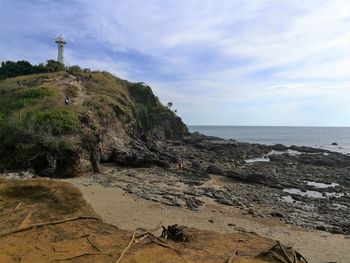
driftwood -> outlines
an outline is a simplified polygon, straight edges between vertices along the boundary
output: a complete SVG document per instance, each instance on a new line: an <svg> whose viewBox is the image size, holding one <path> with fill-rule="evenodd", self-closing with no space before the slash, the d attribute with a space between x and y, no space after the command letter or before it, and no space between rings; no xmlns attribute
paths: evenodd
<svg viewBox="0 0 350 263"><path fill-rule="evenodd" d="M289 263L293 263L292 259L290 258L285 249L283 245L280 241L277 241L278 244L280 248L281 248L283 253L285 257Z"/></svg>
<svg viewBox="0 0 350 263"><path fill-rule="evenodd" d="M104 252L95 244L95 243L91 241L89 237L91 235L86 234L84 230L82 228L82 231L84 234L83 238L84 237L85 237L90 245L96 250L102 253Z"/></svg>
<svg viewBox="0 0 350 263"><path fill-rule="evenodd" d="M278 260L278 262L285 263L308 263L308 262L305 257L304 257L297 251L292 247L286 247L279 241L277 241L275 245L270 248L269 250L258 255L257 257L262 258L268 258Z"/></svg>
<svg viewBox="0 0 350 263"><path fill-rule="evenodd" d="M230 263L232 263L234 259L235 255L239 254L238 253L238 246L234 251L234 253L233 251L225 262Z"/></svg>
<svg viewBox="0 0 350 263"><path fill-rule="evenodd" d="M30 216L31 218L31 216L36 209L33 210L26 214L26 215L21 221L18 226L19 229L22 225L23 225L25 221L27 221Z"/></svg>
<svg viewBox="0 0 350 263"><path fill-rule="evenodd" d="M35 204L30 204L32 205L20 206L18 209L17 207L9 211L5 212L1 214L0 213L0 217L16 212L18 212L24 209L30 208L31 207L35 207L39 205Z"/></svg>
<svg viewBox="0 0 350 263"><path fill-rule="evenodd" d="M20 228L18 228L14 230L6 232L0 235L0 238L8 235L16 233L21 232L35 228L44 226L49 225L54 225L63 223L73 221L84 219L90 219L95 220L102 221L101 219L96 217L90 216L77 216L77 217L66 219L54 221L47 222L35 224L26 227Z"/></svg>
<svg viewBox="0 0 350 263"><path fill-rule="evenodd" d="M121 262L122 259L127 250L131 247L132 243L136 240L135 239L136 232L134 231L131 239L127 246L123 251L116 261L114 262L117 263Z"/></svg>
<svg viewBox="0 0 350 263"><path fill-rule="evenodd" d="M136 244L143 240L147 238L150 238L151 242L157 243L159 245L173 250L181 254L182 254L182 252L175 248L171 246L167 243L161 239L155 236L155 235L151 233L154 232L161 228L159 227L161 226L149 231L142 229L138 229L134 231L132 237L130 241L126 247L120 255L115 262L116 263L120 263L125 254L132 244ZM137 230L139 230L143 231L143 233L136 235Z"/></svg>
<svg viewBox="0 0 350 263"><path fill-rule="evenodd" d="M58 259L54 261L64 261L76 259L84 256L93 255L98 255L101 253L85 253L75 256L62 259Z"/></svg>

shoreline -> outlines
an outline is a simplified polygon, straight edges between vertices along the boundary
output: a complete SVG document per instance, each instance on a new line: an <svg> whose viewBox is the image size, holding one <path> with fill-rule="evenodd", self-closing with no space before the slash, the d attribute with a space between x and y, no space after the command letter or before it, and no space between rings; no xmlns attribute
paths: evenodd
<svg viewBox="0 0 350 263"><path fill-rule="evenodd" d="M326 136L316 141L313 137L313 134L309 134L304 138L302 135L303 140L294 140L301 134L296 132L299 128L301 133L303 130L314 129L314 133L318 129L324 130L335 129L342 129L350 131L350 127L327 127L305 126L248 126L232 125L228 126L222 125L188 125L189 130L192 134L198 132L207 136L212 136L220 138L224 140L232 140L245 143L256 144L260 144L268 146L272 146L276 144L282 144L288 147L293 146L303 147L302 146L317 148L332 151L350 155L350 136L342 137L346 135L339 137L335 136ZM335 142L338 145L331 145ZM260 140L256 138L260 136ZM310 143L310 138L313 143ZM226 132L224 128L228 129ZM290 128L291 131L287 132Z"/></svg>
<svg viewBox="0 0 350 263"><path fill-rule="evenodd" d="M118 187L113 187L103 186L91 177L66 179L82 192L84 198L101 217L109 223L114 224L123 229L133 230L138 227L153 228L160 224L167 225L177 224L190 226L205 230L210 230L222 233L231 233L239 231L255 232L259 235L281 241L287 245L291 245L297 249L312 262L346 262L350 260L350 254L345 252L350 245L350 239L343 235L327 233L328 232L313 230L307 230L297 227L285 224L276 219L266 218L253 218L248 215L243 215L239 209L218 204L214 202L209 202L202 208L198 211L192 211L182 207L169 206L158 202L153 202L126 192Z"/></svg>

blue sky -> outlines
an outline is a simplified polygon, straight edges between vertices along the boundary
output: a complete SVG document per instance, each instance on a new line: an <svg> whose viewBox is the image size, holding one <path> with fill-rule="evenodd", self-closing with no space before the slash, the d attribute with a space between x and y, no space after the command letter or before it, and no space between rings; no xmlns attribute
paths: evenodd
<svg viewBox="0 0 350 263"><path fill-rule="evenodd" d="M69 65L77 64L94 69L107 70L122 78L132 81L142 81L150 85L163 103L172 102L180 115L187 124L234 125L271 125L350 126L350 0L254 0L204 0L198 1L167 0L0 0L0 60L27 60L33 63L39 63L58 56L54 38L61 34L67 39L65 58Z"/></svg>

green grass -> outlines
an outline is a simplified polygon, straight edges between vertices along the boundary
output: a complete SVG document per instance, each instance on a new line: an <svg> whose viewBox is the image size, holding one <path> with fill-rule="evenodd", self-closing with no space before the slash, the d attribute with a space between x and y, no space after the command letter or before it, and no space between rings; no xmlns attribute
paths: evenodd
<svg viewBox="0 0 350 263"><path fill-rule="evenodd" d="M77 78L64 71L60 72L36 74L16 77L0 81L0 139L3 143L0 153L0 168L6 166L8 162L15 166L22 163L28 158L43 150L57 153L65 151L59 149L68 149L68 145L77 145L84 142L84 138L99 132L101 128L114 122L119 121L125 124L135 121L140 124L145 134L150 134L157 125L170 118L174 114L160 103L158 99L153 93L150 87L140 83L132 83L118 78L106 72L91 72L91 80L90 73L80 72L79 76L84 78L80 92L76 85L70 83ZM64 106L64 96L68 96L80 102L73 105ZM88 116L86 124L82 120L83 115ZM12 160L9 156L16 156Z"/></svg>

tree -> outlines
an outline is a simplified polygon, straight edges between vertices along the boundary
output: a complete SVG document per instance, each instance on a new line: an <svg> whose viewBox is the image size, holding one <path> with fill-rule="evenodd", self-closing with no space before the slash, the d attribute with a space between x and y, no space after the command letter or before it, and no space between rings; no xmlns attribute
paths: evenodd
<svg viewBox="0 0 350 263"><path fill-rule="evenodd" d="M46 66L46 71L49 72L56 72L61 71L65 69L64 65L58 62L59 61L52 60L48 60L46 65L45 68Z"/></svg>
<svg viewBox="0 0 350 263"><path fill-rule="evenodd" d="M70 66L68 69L71 74L77 75L82 73L83 72L81 68L77 65L72 65L74 66Z"/></svg>

